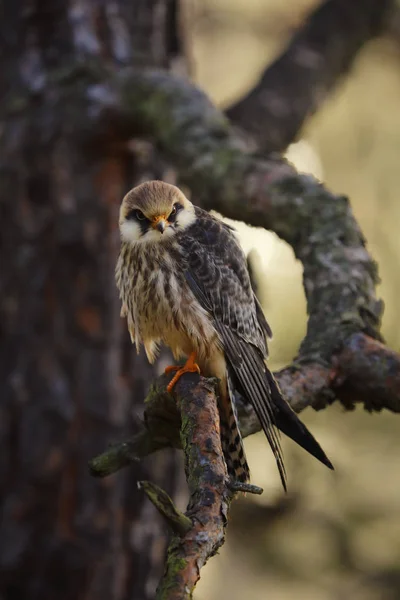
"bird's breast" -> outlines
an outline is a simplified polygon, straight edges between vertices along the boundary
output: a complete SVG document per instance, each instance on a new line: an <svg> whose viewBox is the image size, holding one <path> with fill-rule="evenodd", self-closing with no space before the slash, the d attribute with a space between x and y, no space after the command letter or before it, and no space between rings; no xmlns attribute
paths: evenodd
<svg viewBox="0 0 400 600"><path fill-rule="evenodd" d="M119 283L117 270L117 282L119 286L122 301L127 308L128 322L130 318L135 332L135 340L137 344L143 342L150 360L154 360L157 343L163 343L170 347L176 358L194 351L201 355L206 355L209 351L210 345L216 338L216 332L209 317L193 295L186 282L184 273L186 266L179 247L175 246L161 248L147 247L142 243L138 248L134 248L129 257L121 249L120 262L121 260Z"/></svg>

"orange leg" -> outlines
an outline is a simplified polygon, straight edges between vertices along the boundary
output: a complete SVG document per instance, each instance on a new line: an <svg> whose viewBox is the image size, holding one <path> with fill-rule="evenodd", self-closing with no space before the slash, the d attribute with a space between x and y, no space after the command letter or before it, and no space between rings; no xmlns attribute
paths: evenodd
<svg viewBox="0 0 400 600"><path fill-rule="evenodd" d="M195 362L196 357L196 353L192 352L189 356L186 362L182 367L178 366L169 366L165 369L165 373L169 373L175 371L177 372L170 382L167 387L167 391L171 392L174 386L183 374L189 372L196 372L200 375L200 370L199 366Z"/></svg>

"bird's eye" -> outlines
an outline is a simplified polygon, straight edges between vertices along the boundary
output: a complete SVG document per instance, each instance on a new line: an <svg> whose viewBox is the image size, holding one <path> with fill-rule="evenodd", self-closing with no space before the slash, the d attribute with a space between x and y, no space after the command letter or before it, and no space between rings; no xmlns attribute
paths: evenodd
<svg viewBox="0 0 400 600"><path fill-rule="evenodd" d="M135 218L139 220L145 220L146 218L142 211L140 210L135 210L134 213Z"/></svg>
<svg viewBox="0 0 400 600"><path fill-rule="evenodd" d="M177 203L176 202L173 206L173 207L168 218L168 220L172 222L174 221L178 211L181 207L182 206Z"/></svg>
<svg viewBox="0 0 400 600"><path fill-rule="evenodd" d="M140 209L134 209L136 210L132 210L127 214L126 219L129 220L134 220L132 219L141 220L145 220L146 218L142 211L138 210Z"/></svg>

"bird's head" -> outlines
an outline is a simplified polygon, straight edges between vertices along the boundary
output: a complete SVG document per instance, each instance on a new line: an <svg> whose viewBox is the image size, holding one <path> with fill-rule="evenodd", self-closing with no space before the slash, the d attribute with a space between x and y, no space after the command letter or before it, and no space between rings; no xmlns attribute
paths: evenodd
<svg viewBox="0 0 400 600"><path fill-rule="evenodd" d="M160 242L167 240L190 225L195 219L194 206L176 186L160 181L148 181L132 189L123 199L120 210L119 225L122 240L127 243Z"/></svg>

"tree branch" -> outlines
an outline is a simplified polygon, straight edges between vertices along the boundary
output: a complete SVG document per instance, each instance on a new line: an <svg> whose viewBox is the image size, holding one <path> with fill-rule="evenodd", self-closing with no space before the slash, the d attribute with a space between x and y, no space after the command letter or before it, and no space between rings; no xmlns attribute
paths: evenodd
<svg viewBox="0 0 400 600"><path fill-rule="evenodd" d="M302 27L294 36L285 50L272 64L268 66L255 86L245 97L226 111L227 116L234 122L250 133L264 152L284 151L290 143L294 141L305 121L319 108L338 81L350 70L361 47L369 40L379 34L385 21L394 4L392 0L328 0L317 7Z"/></svg>
<svg viewBox="0 0 400 600"><path fill-rule="evenodd" d="M365 242L346 198L332 194L312 177L297 174L289 164L278 158L265 159L244 151L225 118L200 91L187 82L159 72L140 73L125 70L116 80L91 87L89 96L96 133L85 123L85 131L99 148L113 137L127 139L133 135L148 136L179 169L182 181L192 189L195 202L217 210L224 215L273 230L291 245L304 266L304 281L309 317L307 333L295 362L276 375L284 393L296 411L310 406L319 409L339 398L349 409L354 401L363 402L369 410L385 407L398 412L400 358L385 348L378 340L382 305L375 296L375 285L378 280L376 265L365 248ZM145 423L134 439L91 461L91 472L103 476L132 460L164 446L183 446L191 499L187 515L195 525L187 534L171 541L166 572L158 594L160 598L191 597L178 594L184 589L192 590L199 575L199 569L223 541L223 535L230 494L220 447L218 419L214 394L206 381L184 377L175 389L178 413L165 390L166 378L158 379L146 400ZM241 423L244 436L260 429L252 411L241 411ZM364 378L363 369L370 369L369 378ZM390 380L390 392L386 393L386 380ZM196 509L196 518L192 517L192 509ZM373 404L370 400L378 390Z"/></svg>
<svg viewBox="0 0 400 600"><path fill-rule="evenodd" d="M332 386L340 398L343 405L349 409L353 409L356 403L362 402L366 410L370 412L379 412L385 408L395 413L400 413L400 355L375 340L360 334L351 337L342 349L337 362L334 366Z"/></svg>
<svg viewBox="0 0 400 600"><path fill-rule="evenodd" d="M331 368L317 363L298 365L294 364L274 374L285 396L295 411L299 413L309 405L318 410L326 407L326 398L337 399L349 410L353 409L356 403L362 403L365 409L371 412L386 409L400 414L400 355L389 349L379 342L363 334L355 334L348 339L340 352L333 357ZM92 475L102 477L109 475L155 451L165 447L183 448L179 435L181 420L176 407L178 402L182 402L186 390L197 385L195 376L182 378L186 385L184 389L177 385L173 396L165 392L170 378L163 375L154 382L151 390L145 401L145 419L137 434L128 441L115 444L108 450L91 461L90 468ZM260 430L259 422L252 408L248 405L244 406L239 402L240 427L244 438ZM207 380L200 378L201 385L210 385Z"/></svg>
<svg viewBox="0 0 400 600"><path fill-rule="evenodd" d="M138 484L138 488L143 490L149 499L164 518L175 534L179 536L184 536L193 526L192 520L176 508L171 498L167 493L154 483L147 481L140 481Z"/></svg>
<svg viewBox="0 0 400 600"><path fill-rule="evenodd" d="M145 420L136 436L127 442L117 444L108 451L92 460L90 466L92 474L103 477L124 467L131 462L165 446L176 446L184 449L186 475L191 496L186 515L177 510L168 496L154 484L142 482L141 486L175 532L169 547L165 572L158 590L157 599L191 598L193 589L200 576L200 569L224 542L228 510L233 493L239 489L228 482L219 433L219 419L213 381L192 374L183 376L174 388L173 396L165 392L170 377L164 375L157 379L145 401ZM298 367L292 366L275 374L284 393L296 411L300 411L310 403L316 408L323 408L315 403L324 388L331 388L333 398L336 394L346 408L353 409L355 402L362 402L368 411L379 411L386 408L396 413L400 412L400 356L384 347L381 343L363 334L355 334L349 338L339 354L335 355L332 369L316 364L309 364ZM240 424L244 437L261 429L252 407L239 405ZM240 490L260 493L261 489L253 485Z"/></svg>
<svg viewBox="0 0 400 600"><path fill-rule="evenodd" d="M193 375L181 379L175 386L175 397L177 409L181 416L180 443L184 450L186 475L190 497L187 515L193 523L189 530L173 536L169 546L165 572L157 591L157 599L162 600L181 600L192 597L192 592L200 575L200 570L209 558L214 555L223 543L228 510L232 495L226 484L227 474L221 446L217 402L213 383Z"/></svg>
<svg viewBox="0 0 400 600"><path fill-rule="evenodd" d="M196 202L208 209L214 208L228 217L273 230L293 247L296 257L302 261L304 268L304 284L310 318L306 337L301 347L298 361L319 363L329 365L333 354L351 334L361 332L377 338L382 307L375 295L375 285L378 281L376 265L365 248L365 241L352 213L347 197L333 195L311 176L297 174L294 168L280 158L263 159L256 155L244 152L225 118L211 103L205 95L188 82L159 72L137 73L130 71L122 75L114 92L107 88L96 88L96 95L92 89L91 98L96 102L99 126L105 123L121 135L137 134L151 136L156 144L179 169L182 182L190 186Z"/></svg>

